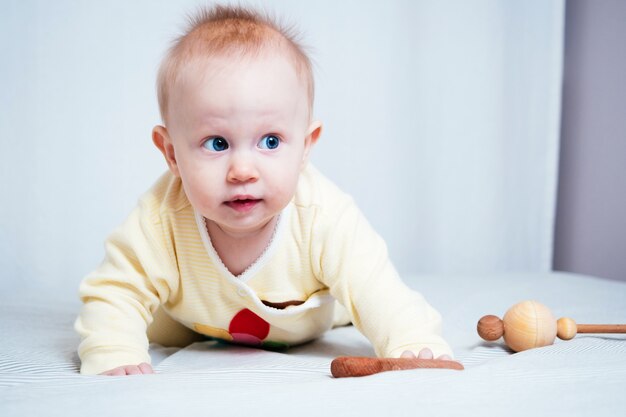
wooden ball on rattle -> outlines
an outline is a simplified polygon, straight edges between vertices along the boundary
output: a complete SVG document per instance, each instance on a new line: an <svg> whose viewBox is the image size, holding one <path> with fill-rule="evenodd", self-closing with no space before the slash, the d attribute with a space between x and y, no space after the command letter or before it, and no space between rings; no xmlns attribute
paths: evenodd
<svg viewBox="0 0 626 417"><path fill-rule="evenodd" d="M626 324L578 324L570 318L560 318L557 322L547 307L535 301L525 301L515 305L508 310L501 321L497 316L487 315L480 319L477 326L478 333L484 340L494 341L503 336L506 344L514 351L518 352L533 348L546 346L552 344L557 336L564 340L570 340L579 333L626 333Z"/></svg>
<svg viewBox="0 0 626 417"><path fill-rule="evenodd" d="M498 339L503 336L504 332L504 326L502 320L498 317L494 315L487 315L480 319L477 326L477 330L480 336L485 340L490 341L494 341Z"/></svg>
<svg viewBox="0 0 626 417"><path fill-rule="evenodd" d="M564 317L557 320L557 335L560 339L565 340L569 340L575 337L578 331L578 327L575 321L570 318Z"/></svg>
<svg viewBox="0 0 626 417"><path fill-rule="evenodd" d="M513 351L518 352L532 348L546 346L553 343L557 334L557 324L556 320L548 308L538 302L532 301L524 301L515 305L508 310L502 320L494 316L486 316L481 319L478 324L478 333L484 339L490 341L496 340L503 334L505 342Z"/></svg>

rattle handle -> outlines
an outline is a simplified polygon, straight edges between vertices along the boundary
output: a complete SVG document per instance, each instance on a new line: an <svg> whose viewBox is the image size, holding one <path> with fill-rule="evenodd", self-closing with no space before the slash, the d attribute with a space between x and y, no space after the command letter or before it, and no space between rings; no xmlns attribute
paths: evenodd
<svg viewBox="0 0 626 417"><path fill-rule="evenodd" d="M608 324L604 325L600 324L577 324L576 328L578 333L626 333L626 324Z"/></svg>
<svg viewBox="0 0 626 417"><path fill-rule="evenodd" d="M365 376L386 371L414 369L417 368L429 368L446 369L463 370L464 368L462 364L458 362L449 360L423 359L413 358L381 358L359 357L338 357L331 362L331 373L335 378Z"/></svg>

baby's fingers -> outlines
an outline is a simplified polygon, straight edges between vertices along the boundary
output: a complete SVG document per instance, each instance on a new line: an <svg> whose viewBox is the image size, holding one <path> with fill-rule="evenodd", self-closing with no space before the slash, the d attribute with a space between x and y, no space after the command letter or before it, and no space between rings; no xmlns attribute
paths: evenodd
<svg viewBox="0 0 626 417"><path fill-rule="evenodd" d="M404 351L401 355L401 358L416 358L414 352L410 351L406 350L408 351Z"/></svg>
<svg viewBox="0 0 626 417"><path fill-rule="evenodd" d="M430 349L426 348L425 348L421 350L418 355L418 359L432 359L434 358L434 354L433 353Z"/></svg>
<svg viewBox="0 0 626 417"><path fill-rule="evenodd" d="M425 348L420 351L417 357L414 352L410 351L405 351L401 354L401 358L407 358L430 359L434 359L434 354L429 348ZM446 354L437 357L438 360L453 360L450 356Z"/></svg>
<svg viewBox="0 0 626 417"><path fill-rule="evenodd" d="M119 367L102 373L99 375L112 376L121 376L126 375L126 372L124 368L123 367Z"/></svg>
<svg viewBox="0 0 626 417"><path fill-rule="evenodd" d="M153 374L154 372L150 364L142 363L138 365L131 365L121 366L108 371L103 372L99 375L112 376L136 375L143 374Z"/></svg>
<svg viewBox="0 0 626 417"><path fill-rule="evenodd" d="M429 359L433 359L433 354L431 350L427 348L421 350L417 356L415 354L413 351L405 351L401 354L401 358L408 358Z"/></svg>
<svg viewBox="0 0 626 417"><path fill-rule="evenodd" d="M154 371L150 364L145 363L141 363L139 366L141 373L146 374L154 374Z"/></svg>

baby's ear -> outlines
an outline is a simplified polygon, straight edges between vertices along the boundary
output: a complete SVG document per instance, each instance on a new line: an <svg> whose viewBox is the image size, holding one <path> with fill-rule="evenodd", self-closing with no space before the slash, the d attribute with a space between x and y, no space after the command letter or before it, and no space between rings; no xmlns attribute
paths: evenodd
<svg viewBox="0 0 626 417"><path fill-rule="evenodd" d="M308 156L311 149L317 142L321 135L322 129L322 123L319 121L313 121L308 128L307 133L305 139L305 145L302 163L302 168L305 167L308 160Z"/></svg>
<svg viewBox="0 0 626 417"><path fill-rule="evenodd" d="M158 125L153 128L152 135L153 142L157 148L161 151L165 158L167 163L170 170L175 176L180 177L179 171L177 163L173 144L170 137L166 127Z"/></svg>

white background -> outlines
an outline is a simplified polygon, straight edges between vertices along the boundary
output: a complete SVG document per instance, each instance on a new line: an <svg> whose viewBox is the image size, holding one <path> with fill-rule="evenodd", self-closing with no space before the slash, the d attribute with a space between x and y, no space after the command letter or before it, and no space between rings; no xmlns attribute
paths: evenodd
<svg viewBox="0 0 626 417"><path fill-rule="evenodd" d="M551 260L559 128L564 1L329 1L301 2L275 0L249 3L263 6L299 28L316 64L316 114L326 127L312 158L318 168L354 197L366 215L387 241L392 259L402 274L484 273L498 271L548 271ZM185 15L204 1L38 1L3 1L0 16L0 143L3 161L0 165L0 287L66 285L71 289L102 260L104 237L129 214L137 199L167 167L149 138L152 127L159 121L154 85L157 66L171 39L184 27Z"/></svg>

